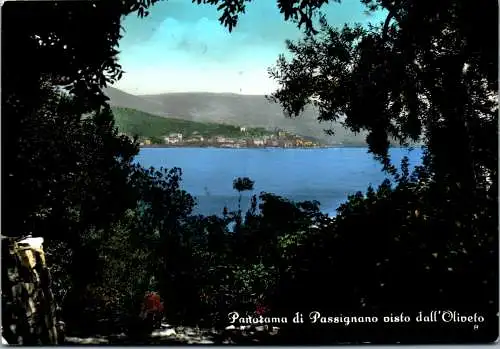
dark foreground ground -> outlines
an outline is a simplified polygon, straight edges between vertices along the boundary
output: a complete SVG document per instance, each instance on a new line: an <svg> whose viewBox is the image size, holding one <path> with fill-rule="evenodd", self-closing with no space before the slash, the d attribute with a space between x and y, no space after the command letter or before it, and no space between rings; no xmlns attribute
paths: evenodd
<svg viewBox="0 0 500 349"><path fill-rule="evenodd" d="M101 336L81 338L68 336L64 345L182 345L189 344L208 345L212 344L219 345L227 344L240 345L291 345L298 344L321 345L344 344L466 344L485 344L497 341L499 333L475 331L474 335L466 330L456 331L449 331L436 329L415 333L407 328L396 328L390 333L381 334L378 330L347 333L344 331L334 334L330 331L319 333L308 333L297 328L292 331L286 331L275 327L271 330L266 330L262 325L250 328L239 328L229 327L224 330L218 331L211 329L203 329L195 327L173 327L162 323L162 328L154 331L151 335L143 338L132 339L122 334L107 336Z"/></svg>
<svg viewBox="0 0 500 349"><path fill-rule="evenodd" d="M140 339L132 339L123 334L82 338L69 336L66 338L65 345L155 345L198 344L278 344L274 338L277 338L278 328L273 331L265 331L263 327L259 327L250 329L243 329L229 328L225 330L219 331L211 329L203 329L192 327L172 327L163 323L162 329L155 330L150 336Z"/></svg>

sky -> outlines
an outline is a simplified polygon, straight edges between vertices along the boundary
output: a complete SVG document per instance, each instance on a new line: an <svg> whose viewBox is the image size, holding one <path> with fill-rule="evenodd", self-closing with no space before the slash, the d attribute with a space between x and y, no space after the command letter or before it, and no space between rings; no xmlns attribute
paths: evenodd
<svg viewBox="0 0 500 349"><path fill-rule="evenodd" d="M159 2L151 8L149 16L142 19L133 14L123 19L122 25L124 29L123 36L119 44L119 61L125 72L121 80L112 86L134 95L176 92L211 92L249 94L257 95L273 93L277 86L268 75L267 69L274 65L279 55L286 52L285 39L298 40L302 34L295 24L285 22L277 7L275 0L255 0L247 5L246 13L241 15L237 26L231 33L218 22L219 14L214 6L193 4L190 0L169 0ZM341 27L345 23L380 23L383 19L380 14L366 14L364 6L357 0L344 0L342 4L332 3L323 9L330 24Z"/></svg>

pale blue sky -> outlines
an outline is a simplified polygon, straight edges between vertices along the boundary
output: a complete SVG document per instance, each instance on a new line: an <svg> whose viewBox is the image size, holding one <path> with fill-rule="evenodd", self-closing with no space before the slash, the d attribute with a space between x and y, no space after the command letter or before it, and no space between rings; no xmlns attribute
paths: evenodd
<svg viewBox="0 0 500 349"><path fill-rule="evenodd" d="M134 15L125 18L122 24L125 29L124 36L120 43L120 53L119 58L125 73L122 79L113 86L133 94L150 94L172 92L223 92L249 94L270 94L277 86L268 76L267 69L275 63L279 54L286 52L284 43L286 39L298 39L302 35L294 23L285 23L276 5L276 0L255 0L247 5L247 13L241 16L237 27L231 33L218 22L219 14L213 6L192 4L190 0L170 0L157 3L151 10L149 17L141 19ZM333 3L324 8L330 24L341 26L345 23L378 23L384 19L379 15L366 15L364 6L358 0L344 0L343 4Z"/></svg>

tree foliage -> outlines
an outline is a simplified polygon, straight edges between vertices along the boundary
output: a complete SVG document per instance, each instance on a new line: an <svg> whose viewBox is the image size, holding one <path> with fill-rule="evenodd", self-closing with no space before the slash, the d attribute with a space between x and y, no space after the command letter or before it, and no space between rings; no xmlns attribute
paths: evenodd
<svg viewBox="0 0 500 349"><path fill-rule="evenodd" d="M304 28L306 33L316 33L314 26L313 20L316 13L322 6L329 2L326 0L305 0L295 1L277 0L277 7L283 15L285 21L291 21L297 24L299 28ZM221 24L228 28L230 32L237 24L240 14L244 14L246 10L246 4L253 0L240 0L236 1L226 0L192 0L193 3L202 4L208 4L217 6L217 10L222 12L219 20ZM339 0L335 0L334 2L339 2Z"/></svg>
<svg viewBox="0 0 500 349"><path fill-rule="evenodd" d="M281 340L324 340L419 341L496 339L498 298L497 101L497 39L498 5L489 0L452 2L361 0L370 11L385 9L389 15L379 26L333 28L322 18L317 32L314 23L325 0L277 1L285 20L291 20L306 31L305 39L288 45L293 60L282 57L270 72L281 86L271 97L291 116L297 115L310 102L320 110L320 121L344 118L345 126L355 131L367 130L370 149L394 178L347 199L334 219L322 213L318 202L293 202L269 193L251 196L250 208L244 216L240 210L207 217L192 214L195 199L181 188L182 169L146 169L131 162L138 151L136 142L119 136L101 88L121 77L122 71L117 61L120 19L131 12L143 17L156 0L98 2L7 2L2 10L3 49L2 71L4 236L32 234L45 237L62 317L76 329L119 331L137 325L138 307L146 291L160 292L168 319L177 323L225 326L229 310L253 315L264 306L275 315L316 309L325 313L377 315L445 309L481 313L488 321L478 329L438 325L401 331L400 327L352 327L332 332L331 327L284 327ZM388 158L389 135L404 144L422 138L426 147L423 165L410 174L406 158L398 172ZM232 30L249 1L193 0L197 3L218 6L221 23ZM239 177L232 185L238 193L253 189L253 180ZM18 57L33 58L29 65Z"/></svg>
<svg viewBox="0 0 500 349"><path fill-rule="evenodd" d="M493 325L497 320L490 310L498 306L496 281L498 250L498 202L497 198L498 138L497 128L498 116L497 40L498 4L492 1L474 2L363 1L371 11L385 9L388 14L384 23L366 28L359 25L334 28L322 17L319 35L286 44L293 57L289 61L282 55L269 73L281 86L270 98L279 103L290 116L297 116L308 103L319 109L319 121L343 119L344 125L354 131L367 130L369 149L399 183L394 189L387 182L376 192L370 189L366 197L360 193L339 208L332 240L328 240L330 262L355 259L359 267L351 265L343 273L334 263L325 268L336 279L349 284L349 288L335 287L335 299L342 299L342 305L333 300L329 303L332 309L367 309L391 311L423 309L440 302L456 309L481 309L491 317ZM389 157L389 137L397 139L402 144L421 139L425 145L423 164L411 177L404 162L403 173L398 174ZM474 304L461 297L458 288L485 300ZM311 283L322 279L308 274L303 277ZM415 308L405 305L405 299L410 299ZM325 265L325 260L319 260L311 265ZM324 289L327 285L320 284L315 289ZM314 257L323 255L315 250Z"/></svg>
<svg viewBox="0 0 500 349"><path fill-rule="evenodd" d="M480 6L473 1L431 3L414 1L369 1L365 2L371 11L385 9L388 13L385 23L367 28L358 25L334 28L322 17L320 33L316 36L310 36L296 43L288 42L288 48L293 57L289 62L282 55L270 74L280 85L279 90L270 97L281 104L290 116L298 115L308 103L319 108L319 121L327 121L345 117L344 124L354 131L367 130L370 149L389 168L388 155L389 135L403 144L423 138L429 149L429 159L446 180L470 187L475 181L483 183L486 175L496 177L497 102L495 98L498 90L497 68L498 64L497 43L498 3L484 0Z"/></svg>

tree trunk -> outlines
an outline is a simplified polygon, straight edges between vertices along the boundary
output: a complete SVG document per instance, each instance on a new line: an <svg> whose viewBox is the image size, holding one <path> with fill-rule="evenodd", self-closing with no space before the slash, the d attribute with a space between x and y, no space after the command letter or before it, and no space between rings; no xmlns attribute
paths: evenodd
<svg viewBox="0 0 500 349"><path fill-rule="evenodd" d="M55 310L56 310L55 302L51 289L51 283L50 274L45 262L45 256L42 246L43 238L28 238L18 242L14 239L2 237L2 335L9 344L30 345L54 345L59 344Z"/></svg>

